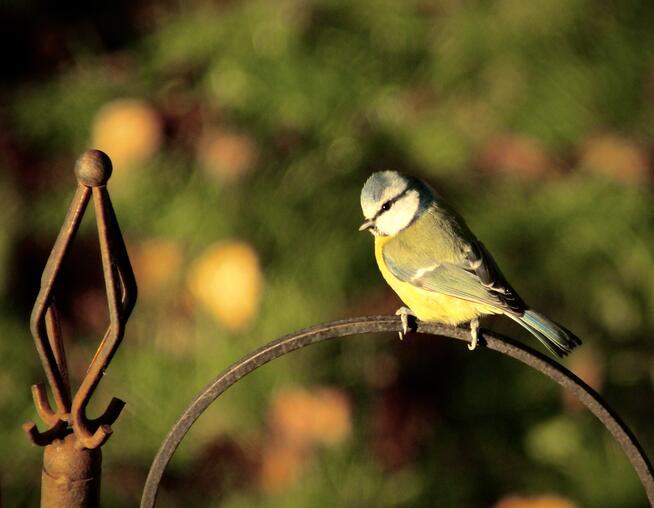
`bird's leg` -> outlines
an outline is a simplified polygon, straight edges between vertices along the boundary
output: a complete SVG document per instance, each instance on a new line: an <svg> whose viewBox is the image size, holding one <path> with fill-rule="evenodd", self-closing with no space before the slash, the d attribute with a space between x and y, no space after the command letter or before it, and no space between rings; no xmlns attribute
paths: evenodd
<svg viewBox="0 0 654 508"><path fill-rule="evenodd" d="M394 313L400 316L402 325L402 331L398 332L400 340L403 340L404 336L408 333L409 329L408 316L417 317L407 306L402 306Z"/></svg>
<svg viewBox="0 0 654 508"><path fill-rule="evenodd" d="M480 324L478 318L476 318L470 321L471 342L468 345L468 349L471 351L477 348L478 341L478 337Z"/></svg>

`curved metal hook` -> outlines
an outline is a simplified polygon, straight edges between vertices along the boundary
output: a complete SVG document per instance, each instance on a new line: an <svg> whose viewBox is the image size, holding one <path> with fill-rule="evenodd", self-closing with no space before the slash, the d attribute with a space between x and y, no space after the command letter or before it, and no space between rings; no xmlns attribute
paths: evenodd
<svg viewBox="0 0 654 508"><path fill-rule="evenodd" d="M56 313L52 295L55 283L65 256L77 232L92 191L83 185L79 184L45 267L42 275L40 289L33 308L30 323L31 332L48 382L52 390L57 408L57 413L61 415L70 412L70 391L67 385L68 374L65 367L65 363L57 362L57 356L62 349L61 338L57 327L50 327L51 334L48 333L47 317L56 322ZM49 404L42 406L49 408Z"/></svg>
<svg viewBox="0 0 654 508"><path fill-rule="evenodd" d="M90 364L86 374L73 400L71 412L72 424L81 443L87 448L95 448L102 445L109 437L112 431L110 426L117 417L124 406L124 402L114 398L103 415L92 421L86 417L86 408L107 367L123 338L125 325L135 305L137 290L135 279L110 198L105 186L98 186L92 188L102 260L109 310L110 324Z"/></svg>
<svg viewBox="0 0 654 508"><path fill-rule="evenodd" d="M56 439L62 439L72 431L68 427L67 422L60 420L49 429L43 432L39 432L37 426L34 422L30 421L27 422L22 425L23 430L26 432L31 442L38 446L46 446L52 443Z"/></svg>
<svg viewBox="0 0 654 508"><path fill-rule="evenodd" d="M41 277L40 291L37 296L30 320L30 328L41 363L55 400L56 411L51 408L44 383L36 384L31 387L32 394L37 411L44 422L51 428L40 434L34 422L27 422L22 426L34 444L44 446L51 443L53 439L64 437L71 405L71 397L66 364L53 294L53 290L64 259L77 232L92 192L80 183L72 199L62 227L58 235Z"/></svg>
<svg viewBox="0 0 654 508"><path fill-rule="evenodd" d="M31 390L34 403L38 413L41 418L47 425L52 426L64 419L59 416L52 408L48 399L46 387L43 383L32 385Z"/></svg>
<svg viewBox="0 0 654 508"><path fill-rule="evenodd" d="M296 350L326 340L368 333L389 332L399 332L402 327L400 319L394 316L371 316L322 324L287 335L260 347L233 364L219 375L194 398L166 436L153 461L146 480L141 501L141 508L150 508L154 506L159 486L165 469L177 448L199 416L226 390L245 376L272 360ZM593 389L564 367L529 347L497 334L482 330L483 346L509 356L537 370L573 393L600 421L620 445L630 461L645 489L648 500L654 507L654 470L642 448L631 431ZM459 328L453 328L417 321L417 332L446 337L470 342L469 332Z"/></svg>

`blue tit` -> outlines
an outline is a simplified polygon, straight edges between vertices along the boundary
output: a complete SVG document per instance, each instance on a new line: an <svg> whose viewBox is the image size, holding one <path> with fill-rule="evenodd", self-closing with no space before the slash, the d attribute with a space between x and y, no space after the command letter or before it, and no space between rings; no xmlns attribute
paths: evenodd
<svg viewBox="0 0 654 508"><path fill-rule="evenodd" d="M361 205L365 220L359 230L369 230L374 236L376 260L383 277L408 307L402 307L397 312L402 318L403 331L400 337L408 331L408 314L424 321L455 325L470 322L472 340L469 348L474 349L477 343L480 316L503 314L521 325L537 338L553 353L561 357L566 355L582 342L573 333L539 313L531 310L506 280L492 257L459 215L446 205L438 194L421 180L393 171L383 171L372 174L364 185L361 194Z"/></svg>

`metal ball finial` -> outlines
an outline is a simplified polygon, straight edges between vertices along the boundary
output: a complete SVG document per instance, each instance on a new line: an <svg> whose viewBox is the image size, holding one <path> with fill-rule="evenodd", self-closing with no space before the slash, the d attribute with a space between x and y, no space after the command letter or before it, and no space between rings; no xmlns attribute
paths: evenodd
<svg viewBox="0 0 654 508"><path fill-rule="evenodd" d="M95 149L91 149L83 153L78 159L75 165L75 173L77 178L80 183L88 187L96 187L106 185L112 173L112 163L110 158L102 151Z"/></svg>

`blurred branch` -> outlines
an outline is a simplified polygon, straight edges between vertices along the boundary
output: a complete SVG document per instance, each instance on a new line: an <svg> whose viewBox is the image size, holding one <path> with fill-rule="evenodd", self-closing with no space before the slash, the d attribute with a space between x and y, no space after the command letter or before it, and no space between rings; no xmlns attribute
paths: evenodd
<svg viewBox="0 0 654 508"><path fill-rule="evenodd" d="M151 466L145 485L141 502L141 508L153 507L164 471L175 451L195 421L221 394L248 374L272 360L304 347L326 340L369 333L398 332L401 328L400 318L395 316L370 316L332 322L315 326L290 334L268 343L242 358L220 374L197 395L168 433ZM564 367L555 361L532 349L509 338L483 330L481 344L490 349L514 358L547 376L572 393L595 415L621 446L639 477L650 502L654 507L654 471L645 453L633 434L620 418L593 389ZM465 329L448 327L430 323L416 322L416 332L440 336L470 342L469 332Z"/></svg>

